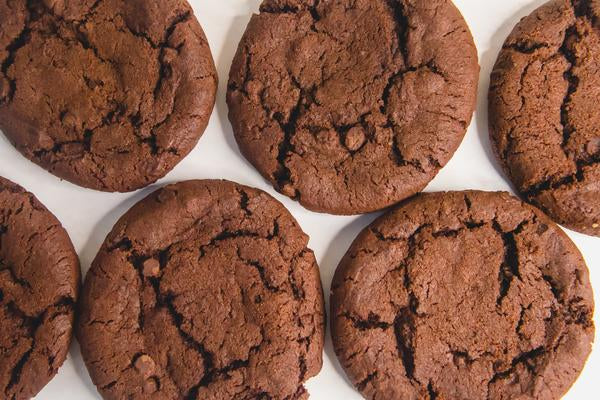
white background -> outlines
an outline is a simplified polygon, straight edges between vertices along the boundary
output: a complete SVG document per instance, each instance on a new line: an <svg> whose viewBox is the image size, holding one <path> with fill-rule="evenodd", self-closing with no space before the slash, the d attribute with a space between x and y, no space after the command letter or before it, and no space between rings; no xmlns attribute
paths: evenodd
<svg viewBox="0 0 600 400"><path fill-rule="evenodd" d="M332 276L339 261L357 234L377 216L337 217L309 212L294 202L276 193L242 157L237 148L227 116L225 93L230 65L238 43L252 13L257 11L260 0L198 0L190 1L208 37L218 70L220 81L217 103L208 128L196 149L157 185L129 194L109 194L83 189L55 178L21 156L4 137L0 134L0 175L12 180L34 193L61 221L69 233L80 256L84 275L106 235L118 218L134 204L160 185L187 179L210 178L225 178L268 191L285 204L311 238L310 245L317 255L327 301ZM496 190L512 190L501 173L490 149L487 124L487 94L490 72L502 43L519 19L543 4L545 0L455 0L472 30L479 51L481 70L478 108L464 143L450 163L430 185L426 191L473 189ZM100 399L82 361L78 345L74 343L67 361L57 376L36 398L42 400L79 400ZM312 400L361 399L348 382L334 355L328 331L323 371L307 384ZM595 392L600 374L600 351L594 351L582 375L565 399L589 399L598 398ZM568 232L586 258L598 299L600 284L600 239ZM596 312L596 326L600 325Z"/></svg>

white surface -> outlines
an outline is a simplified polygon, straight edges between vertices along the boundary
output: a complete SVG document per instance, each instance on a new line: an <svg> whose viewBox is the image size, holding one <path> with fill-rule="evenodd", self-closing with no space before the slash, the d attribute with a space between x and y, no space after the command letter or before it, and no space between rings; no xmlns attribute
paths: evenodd
<svg viewBox="0 0 600 400"><path fill-rule="evenodd" d="M208 128L196 149L165 178L158 185L188 179L207 178L225 178L266 190L284 203L311 237L310 245L317 255L327 301L332 276L339 261L358 232L374 219L375 215L356 217L337 217L312 213L304 209L296 203L276 193L242 157L237 149L227 117L225 93L230 64L241 36L252 13L258 10L259 0L200 0L191 2L208 37L218 69L220 82L217 104ZM528 14L546 0L455 0L470 26L480 54L481 74L478 108L465 140L455 157L427 189L428 191L466 189L507 190L511 189L499 171L489 146L487 123L487 94L490 72L502 43L519 19ZM84 275L104 239L117 219L136 202L155 189L157 185L129 194L107 194L83 189L62 181L47 173L18 154L4 137L0 135L0 174L20 184L35 194L61 221L69 233L80 256ZM89 377L75 342L72 348L69 358L55 379L36 397L40 400L79 400L100 399ZM362 398L348 383L334 355L328 331L323 371L307 385L312 399L321 400ZM600 372L600 351L594 351L582 375L565 399L588 399L597 398L595 390ZM597 299L600 287L600 239L568 232L588 261ZM596 325L600 325L596 312Z"/></svg>

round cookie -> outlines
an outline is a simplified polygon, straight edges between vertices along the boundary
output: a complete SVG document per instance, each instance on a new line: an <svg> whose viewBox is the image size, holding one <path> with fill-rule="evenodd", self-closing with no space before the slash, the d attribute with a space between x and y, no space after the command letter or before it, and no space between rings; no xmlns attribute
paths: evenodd
<svg viewBox="0 0 600 400"><path fill-rule="evenodd" d="M94 382L104 399L264 399L291 400L308 398L303 383L321 370L324 333L324 303L318 268L313 252L307 248L308 239L289 212L278 202L264 192L225 181L188 181L161 189L136 205L120 219L104 243L87 276L82 296L78 333L84 359Z"/></svg>
<svg viewBox="0 0 600 400"><path fill-rule="evenodd" d="M103 191L131 191L145 186L164 176L196 145L208 122L215 100L217 77L209 47L203 32L186 0L103 0L56 1L52 0L2 0L0 7L0 128L23 155L57 176L82 186Z"/></svg>
<svg viewBox="0 0 600 400"><path fill-rule="evenodd" d="M336 214L358 214L382 209L420 192L449 160L461 142L474 111L479 70L476 51L470 31L460 13L450 0L264 0L261 6L261 13L252 17L233 61L227 95L230 120L241 152L278 191L297 200L311 210Z"/></svg>
<svg viewBox="0 0 600 400"><path fill-rule="evenodd" d="M564 233L542 213L506 193L456 192L419 195L375 222L361 233L341 262L332 284L332 337L338 358L351 380L367 399L516 399L557 400L566 392L579 375L590 352L594 336L592 291L585 262L576 247Z"/></svg>
<svg viewBox="0 0 600 400"><path fill-rule="evenodd" d="M519 23L505 42L491 77L490 100L490 119L491 135L497 154L509 176L524 199L541 208L556 221L580 232L600 236L600 153L600 114L597 110L600 93L600 32L597 21L600 16L600 7L597 1L584 0L570 1L549 1Z"/></svg>
<svg viewBox="0 0 600 400"><path fill-rule="evenodd" d="M67 356L72 336L75 308L80 280L79 262L70 239L58 220L30 193L13 183L0 177L0 328L0 399L24 400L33 398L55 375Z"/></svg>

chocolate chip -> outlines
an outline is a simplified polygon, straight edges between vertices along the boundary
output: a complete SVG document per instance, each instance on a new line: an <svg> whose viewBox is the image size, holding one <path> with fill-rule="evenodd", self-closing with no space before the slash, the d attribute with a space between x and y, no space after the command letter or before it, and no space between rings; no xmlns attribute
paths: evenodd
<svg viewBox="0 0 600 400"><path fill-rule="evenodd" d="M158 379L153 377L151 377L144 382L143 388L143 392L149 394L155 393L158 390L159 386Z"/></svg>
<svg viewBox="0 0 600 400"><path fill-rule="evenodd" d="M160 273L160 262L155 259L152 258L147 260L143 263L143 275L147 277L155 277L159 275Z"/></svg>
<svg viewBox="0 0 600 400"><path fill-rule="evenodd" d="M149 377L155 373L155 369L156 365L154 361L150 356L146 355L141 355L135 361L134 365L136 369L141 375L145 377Z"/></svg>
<svg viewBox="0 0 600 400"><path fill-rule="evenodd" d="M345 140L345 146L351 151L356 151L360 149L365 142L366 138L363 129L358 127L353 127L346 133Z"/></svg>

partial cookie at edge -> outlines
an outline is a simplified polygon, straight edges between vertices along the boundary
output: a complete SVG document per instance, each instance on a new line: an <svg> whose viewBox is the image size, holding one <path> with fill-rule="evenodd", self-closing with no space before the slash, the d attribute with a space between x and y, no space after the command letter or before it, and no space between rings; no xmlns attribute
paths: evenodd
<svg viewBox="0 0 600 400"><path fill-rule="evenodd" d="M55 2L17 0L0 2L0 19L4 22L0 28L0 127L8 138L23 155L55 175L84 187L106 191L131 191L145 186L164 176L193 149L206 127L214 105L217 86L217 76L207 40L189 4L184 0L166 0L159 2L144 0L120 0Z"/></svg>
<svg viewBox="0 0 600 400"><path fill-rule="evenodd" d="M583 233L600 236L600 189L597 183L600 179L600 115L597 111L597 99L600 95L600 32L596 22L600 11L595 1L559 1L549 1L518 24L505 43L492 74L490 93L490 128L497 155L511 179L524 198L542 209L558 222Z"/></svg>
<svg viewBox="0 0 600 400"><path fill-rule="evenodd" d="M76 302L80 280L79 261L68 236L57 219L31 194L12 182L0 177L0 327L0 398L25 400L34 397L55 375L67 356L72 335Z"/></svg>

